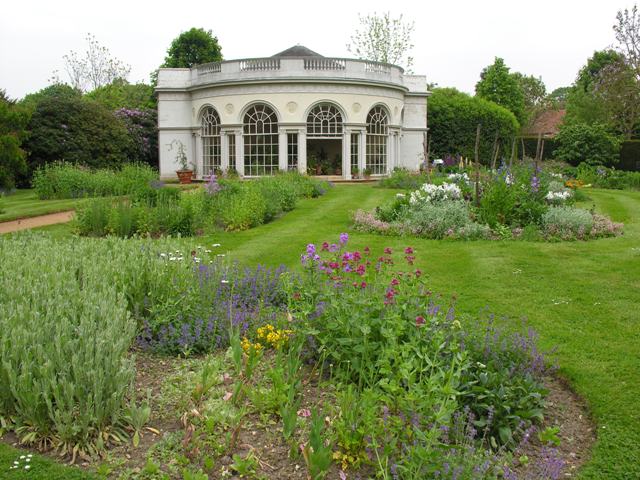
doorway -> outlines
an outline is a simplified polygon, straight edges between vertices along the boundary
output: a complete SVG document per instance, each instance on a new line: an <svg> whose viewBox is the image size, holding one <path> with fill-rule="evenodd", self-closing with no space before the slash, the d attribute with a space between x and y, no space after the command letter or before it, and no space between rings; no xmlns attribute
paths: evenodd
<svg viewBox="0 0 640 480"><path fill-rule="evenodd" d="M308 171L313 175L342 175L342 138L311 138L307 140L307 161Z"/></svg>

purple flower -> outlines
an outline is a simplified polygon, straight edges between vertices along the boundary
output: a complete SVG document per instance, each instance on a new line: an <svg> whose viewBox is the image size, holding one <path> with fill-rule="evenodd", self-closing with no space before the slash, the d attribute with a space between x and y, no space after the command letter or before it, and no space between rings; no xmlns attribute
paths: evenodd
<svg viewBox="0 0 640 480"><path fill-rule="evenodd" d="M316 248L314 244L308 244L306 248L307 255L308 254L311 258L316 252Z"/></svg>
<svg viewBox="0 0 640 480"><path fill-rule="evenodd" d="M349 237L347 233L341 233L339 237L340 241L340 244L343 245L347 243Z"/></svg>

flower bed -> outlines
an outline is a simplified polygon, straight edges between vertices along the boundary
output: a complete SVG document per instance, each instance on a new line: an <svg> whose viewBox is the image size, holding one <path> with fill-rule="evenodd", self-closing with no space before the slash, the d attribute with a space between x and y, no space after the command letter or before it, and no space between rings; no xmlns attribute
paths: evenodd
<svg viewBox="0 0 640 480"><path fill-rule="evenodd" d="M384 234L411 235L436 239L450 238L459 239L494 239L517 238L553 240L583 240L621 234L623 226L606 217L572 206L581 193L576 183L564 183L564 178L541 172L532 166L518 166L512 170L504 166L494 172L483 172L477 188L479 196L476 200L476 185L471 182L466 172L455 172L434 177L434 183L427 183L412 191L397 194L393 201L379 207L372 213L357 211L354 216L355 228L361 231Z"/></svg>
<svg viewBox="0 0 640 480"><path fill-rule="evenodd" d="M462 323L456 318L454 302L446 302L431 292L424 273L415 266L417 252L411 246L399 251L350 250L348 234L341 234L335 243L309 244L301 256L302 272L298 276L283 269L247 268L228 262L217 244L178 248L169 240L78 239L57 241L38 234L0 238L0 254L9 261L0 273L0 332L0 380L11 388L0 390L0 418L4 429L14 431L24 443L86 456L100 454L111 444L131 441L137 446L150 413L149 403L137 401L132 389L133 361L126 351L132 346L187 358L196 353L228 352L204 358L198 371L183 375L191 379L180 415L181 431L164 437L156 450L171 475L248 474L262 466L252 453L236 454L248 414L253 432L260 420L289 450L290 462L306 466L310 478L324 478L330 471L340 478L353 475L408 478L514 478L512 452L527 442L544 415L546 390L541 382L550 369L532 331L525 333L505 331L492 320ZM159 472L158 457L149 455L146 468ZM225 467L224 458L233 455L232 465Z"/></svg>
<svg viewBox="0 0 640 480"><path fill-rule="evenodd" d="M193 236L208 230L245 230L268 222L285 212L292 210L300 198L320 196L324 193L327 184L296 173L288 173L269 177L265 177L252 181L241 181L237 179L218 179L214 175L206 185L182 192L174 188L164 188L159 184L123 199L91 199L78 211L76 229L81 235L94 236L115 235L121 237L130 237L136 235L150 235L154 236L171 235Z"/></svg>

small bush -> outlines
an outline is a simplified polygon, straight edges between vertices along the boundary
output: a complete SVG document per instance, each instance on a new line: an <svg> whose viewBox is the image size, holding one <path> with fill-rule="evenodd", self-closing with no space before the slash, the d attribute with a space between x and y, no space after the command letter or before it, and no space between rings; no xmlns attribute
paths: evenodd
<svg viewBox="0 0 640 480"><path fill-rule="evenodd" d="M566 240L573 239L584 239L588 237L593 226L593 215L587 210L563 206L550 207L547 212L542 216L541 222L543 234L547 237Z"/></svg>
<svg viewBox="0 0 640 480"><path fill-rule="evenodd" d="M468 208L464 201L448 201L432 204L425 204L409 212L403 222L403 230L415 235L428 238L439 239L447 237L471 239L487 238L490 232L489 227L477 224L471 220Z"/></svg>
<svg viewBox="0 0 640 480"><path fill-rule="evenodd" d="M555 152L557 159L564 161L572 165L576 166L583 162L592 165L611 165L617 163L619 159L620 143L619 139L608 131L604 125L596 123L591 125L587 124L570 124L561 126L560 131L556 138L556 141L558 146Z"/></svg>
<svg viewBox="0 0 640 480"><path fill-rule="evenodd" d="M416 189L427 182L428 178L426 172L414 172L404 168L400 168L396 167L388 177L381 179L378 185L383 188L405 189L407 190L412 189Z"/></svg>

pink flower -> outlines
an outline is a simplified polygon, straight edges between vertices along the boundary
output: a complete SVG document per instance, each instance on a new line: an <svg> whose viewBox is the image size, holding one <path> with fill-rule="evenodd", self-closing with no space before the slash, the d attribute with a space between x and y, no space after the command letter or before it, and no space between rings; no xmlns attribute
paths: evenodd
<svg viewBox="0 0 640 480"><path fill-rule="evenodd" d="M329 250L329 246L328 241L327 243L326 241L322 243L322 251L327 251Z"/></svg>
<svg viewBox="0 0 640 480"><path fill-rule="evenodd" d="M404 251L406 255L407 254L413 254L414 252L412 247L406 247Z"/></svg>
<svg viewBox="0 0 640 480"><path fill-rule="evenodd" d="M340 470L339 475L340 480L347 480L347 476L345 472Z"/></svg>
<svg viewBox="0 0 640 480"><path fill-rule="evenodd" d="M397 278L393 278L391 282L392 287L393 286L395 286L399 285L399 280Z"/></svg>
<svg viewBox="0 0 640 480"><path fill-rule="evenodd" d="M367 256L370 252L370 249L367 245L364 249L364 252Z"/></svg>
<svg viewBox="0 0 640 480"><path fill-rule="evenodd" d="M233 396L234 395L230 392L225 392L225 393L223 397L224 402L225 401L229 401Z"/></svg>
<svg viewBox="0 0 640 480"><path fill-rule="evenodd" d="M392 249L389 247L385 247L384 252L386 254L392 254Z"/></svg>
<svg viewBox="0 0 640 480"><path fill-rule="evenodd" d="M417 327L418 327L425 324L425 318L422 316L417 316L415 320L415 323Z"/></svg>
<svg viewBox="0 0 640 480"><path fill-rule="evenodd" d="M420 277L422 273L421 270L417 269L416 268L415 275L416 277Z"/></svg>
<svg viewBox="0 0 640 480"><path fill-rule="evenodd" d="M302 409L298 410L297 414L298 416L303 418L307 418L311 416L311 412L310 410L305 408L306 409Z"/></svg>
<svg viewBox="0 0 640 480"><path fill-rule="evenodd" d="M367 284L367 283L363 281L364 282L361 282L360 286L362 289L366 288Z"/></svg>

